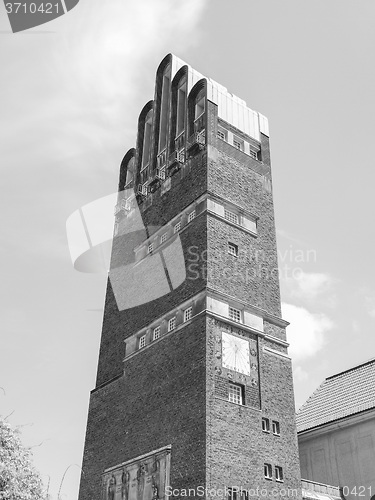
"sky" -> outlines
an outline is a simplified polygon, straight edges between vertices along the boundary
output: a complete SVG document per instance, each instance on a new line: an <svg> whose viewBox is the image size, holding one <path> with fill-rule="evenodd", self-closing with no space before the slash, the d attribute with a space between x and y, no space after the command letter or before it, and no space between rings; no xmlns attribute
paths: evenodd
<svg viewBox="0 0 375 500"><path fill-rule="evenodd" d="M94 387L105 291L105 276L75 272L71 263L64 224L75 209L116 191L120 161L127 150L135 145L137 117L144 104L153 98L155 71L161 59L171 51L203 74L219 82L269 119L275 209L284 318L292 323L287 330L292 355L297 409L325 378L375 356L374 203L375 77L374 73L375 7L373 0L316 0L312 2L269 0L137 0L83 0L67 14L47 24L13 35L4 8L0 5L1 112L0 117L1 215L1 284L0 405L0 414L21 429L24 443L33 449L35 463L54 500L60 488L61 500L77 500L77 496L90 389Z"/></svg>

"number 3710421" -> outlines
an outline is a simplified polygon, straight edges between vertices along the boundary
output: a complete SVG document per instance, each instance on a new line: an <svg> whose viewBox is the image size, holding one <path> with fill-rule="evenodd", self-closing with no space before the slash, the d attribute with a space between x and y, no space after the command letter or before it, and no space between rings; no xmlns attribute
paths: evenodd
<svg viewBox="0 0 375 500"><path fill-rule="evenodd" d="M371 497L372 493L372 488L370 485L369 487L363 486L353 486L351 487L347 486L343 486L342 491L343 489L343 494L346 498L348 496L367 497Z"/></svg>
<svg viewBox="0 0 375 500"><path fill-rule="evenodd" d="M21 3L16 2L12 3L6 3L6 10L8 14L13 14L22 13L29 14L27 13L35 14L33 13L54 14L58 14L59 12L60 4L58 3L55 4L51 3Z"/></svg>

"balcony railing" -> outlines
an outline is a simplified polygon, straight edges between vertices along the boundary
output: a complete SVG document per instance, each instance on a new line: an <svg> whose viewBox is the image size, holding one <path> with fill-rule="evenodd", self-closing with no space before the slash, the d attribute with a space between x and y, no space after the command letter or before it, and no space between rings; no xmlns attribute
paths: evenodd
<svg viewBox="0 0 375 500"><path fill-rule="evenodd" d="M302 479L303 498L315 498L319 499L319 494L327 496L333 499L340 499L344 498L342 494L342 489L337 486L333 486Z"/></svg>
<svg viewBox="0 0 375 500"><path fill-rule="evenodd" d="M185 134L183 131L175 140L175 150L179 151L183 149L185 146Z"/></svg>
<svg viewBox="0 0 375 500"><path fill-rule="evenodd" d="M165 148L157 157L157 168L161 169L162 168L166 166L167 154L167 152Z"/></svg>
<svg viewBox="0 0 375 500"><path fill-rule="evenodd" d="M188 143L188 148L190 151L193 147L197 147L200 149L204 149L206 142L205 131L204 129L199 132L195 132L192 136L190 136Z"/></svg>

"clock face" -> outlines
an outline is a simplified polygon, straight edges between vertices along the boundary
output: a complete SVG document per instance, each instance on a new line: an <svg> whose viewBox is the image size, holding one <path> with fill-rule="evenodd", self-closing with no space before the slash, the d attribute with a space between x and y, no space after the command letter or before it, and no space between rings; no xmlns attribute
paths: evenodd
<svg viewBox="0 0 375 500"><path fill-rule="evenodd" d="M225 332L222 332L222 364L224 368L227 368L246 375L250 375L250 363L249 342L245 339L234 336Z"/></svg>

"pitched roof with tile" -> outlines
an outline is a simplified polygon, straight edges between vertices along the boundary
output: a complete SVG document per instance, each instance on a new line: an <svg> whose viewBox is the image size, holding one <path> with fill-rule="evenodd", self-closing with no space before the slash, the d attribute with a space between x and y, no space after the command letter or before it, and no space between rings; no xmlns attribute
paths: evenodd
<svg viewBox="0 0 375 500"><path fill-rule="evenodd" d="M375 358L369 361L333 376L326 378L299 410L297 414L297 431L299 432L319 426L375 407Z"/></svg>

